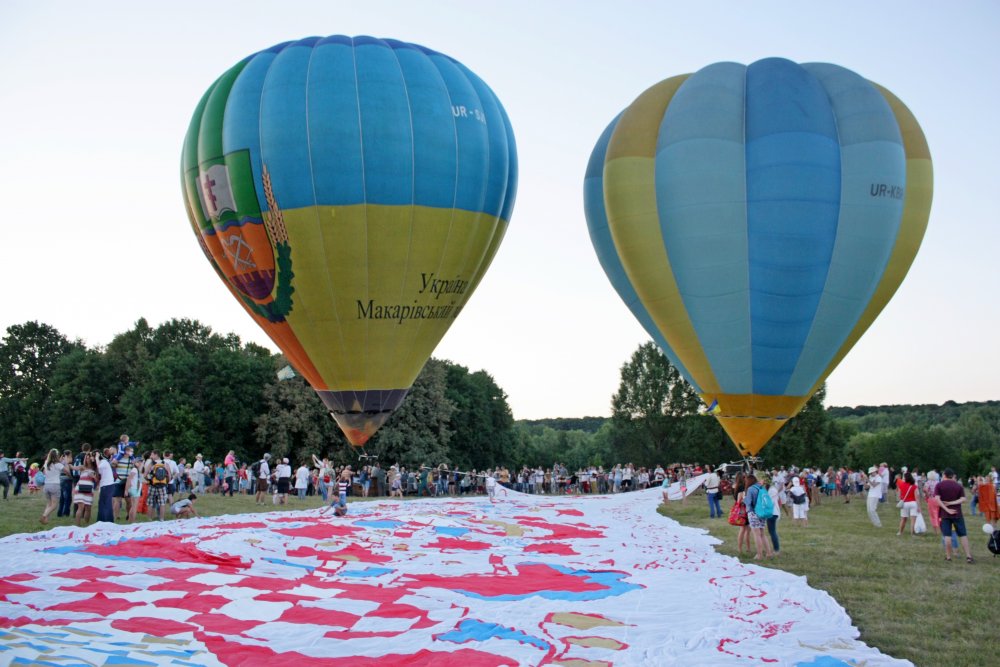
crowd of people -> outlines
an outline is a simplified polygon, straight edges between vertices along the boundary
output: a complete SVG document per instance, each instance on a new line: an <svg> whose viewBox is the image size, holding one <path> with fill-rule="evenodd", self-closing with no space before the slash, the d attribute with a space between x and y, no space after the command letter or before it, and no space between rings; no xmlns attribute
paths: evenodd
<svg viewBox="0 0 1000 667"><path fill-rule="evenodd" d="M326 458L298 461L294 470L288 457L273 460L269 453L252 463L241 462L232 450L214 464L199 453L191 464L167 451L150 450L138 455L137 444L124 434L115 445L97 450L84 443L80 452L50 450L42 463L30 463L18 454L8 458L0 451L0 485L5 499L23 492L44 494L46 505L39 519L44 525L52 514L74 517L77 525L89 524L95 503L97 521L134 521L140 512L155 518L197 516L197 494L253 495L257 504L286 505L290 496L300 500L317 494L339 515L347 514L347 496L370 497L493 495L497 486L529 494L615 494L662 486L666 503L671 488L683 502L690 493L704 487L711 519L724 517L721 499L728 495L734 500L727 519L738 528L737 551L753 551L758 559L781 554L777 523L782 516L803 527L809 526L809 510L825 502L845 502L864 497L869 520L881 528L880 509L892 495L900 514L897 535L931 531L944 537L947 560L960 543L971 564L962 506L969 488L971 513L1000 528L998 501L1000 486L996 466L986 475L969 478L963 488L949 468L943 471L895 470L885 463L865 469L780 468L747 472L696 464L643 467L629 463L610 466L587 466L572 472L562 463L511 470L503 466L479 470L457 470L445 464L408 467L396 463L384 466L372 458L357 465L336 465ZM924 522L922 507L927 508L928 522Z"/></svg>
<svg viewBox="0 0 1000 667"><path fill-rule="evenodd" d="M136 454L136 444L123 434L118 443L107 448L93 448L85 442L78 453L67 450L50 449L43 462L29 464L19 453L14 457L7 457L0 451L0 483L5 500L12 485L14 495L18 495L26 485L29 493L41 492L46 502L39 521L46 525L54 512L57 517L73 517L77 526L88 525L94 517L97 521L114 522L117 518L127 522L134 521L138 513L148 513L151 518L163 520L168 512L175 517L197 516L196 493L184 493L184 460L175 463L172 453L151 450L140 456ZM93 509L96 504L96 518Z"/></svg>
<svg viewBox="0 0 1000 667"><path fill-rule="evenodd" d="M867 514L874 527L881 528L880 508L888 501L895 503L899 513L897 536L931 532L942 537L946 560L950 561L960 544L969 565L974 562L969 546L963 510L967 487L971 496L970 509L973 516L981 514L986 524L1000 529L1000 477L995 466L986 474L968 478L963 486L952 469L932 470L923 475L918 469L893 469L884 463L862 470L843 467L837 469L783 468L767 471L737 472L731 480L708 467L700 473L688 466L679 466L677 475L689 486L704 485L711 519L724 516L719 501L723 493L731 495L733 504L728 516L728 522L738 528L737 543L738 553L754 551L756 559L780 555L780 539L776 527L781 516L791 519L793 525L808 526L810 508L818 506L824 502L849 502L864 495ZM927 508L928 521L924 520L922 506ZM665 502L670 499L664 491Z"/></svg>

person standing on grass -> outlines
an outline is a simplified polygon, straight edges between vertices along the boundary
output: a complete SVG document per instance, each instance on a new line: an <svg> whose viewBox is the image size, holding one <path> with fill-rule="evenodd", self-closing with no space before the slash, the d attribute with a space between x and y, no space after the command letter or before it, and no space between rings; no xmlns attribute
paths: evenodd
<svg viewBox="0 0 1000 667"><path fill-rule="evenodd" d="M808 495L806 489L799 476L792 476L792 486L789 494L791 501L793 513L793 525L801 521L802 527L808 527L808 513L810 505Z"/></svg>
<svg viewBox="0 0 1000 667"><path fill-rule="evenodd" d="M926 480L923 486L923 494L926 500L931 526L933 527L935 534L940 534L940 505L939 500L936 495L936 487L939 481L939 475L934 469L927 473Z"/></svg>
<svg viewBox="0 0 1000 667"><path fill-rule="evenodd" d="M979 509L983 516L985 522L994 525L1000 520L1000 513L998 513L997 492L994 484L989 476L979 476L977 480L976 494L978 498Z"/></svg>
<svg viewBox="0 0 1000 667"><path fill-rule="evenodd" d="M305 499L309 484L310 470L303 461L295 473L295 487L298 499L303 500Z"/></svg>
<svg viewBox="0 0 1000 667"><path fill-rule="evenodd" d="M88 443L81 464L73 466L78 475L73 500L76 506L75 525L81 527L90 523L92 506L95 492L99 480L95 458L94 454L89 451L90 447Z"/></svg>
<svg viewBox="0 0 1000 667"><path fill-rule="evenodd" d="M882 499L884 491L884 485L883 478L877 467L873 466L868 469L868 482L867 511L870 520L875 527L881 528L881 522L877 512L878 506Z"/></svg>
<svg viewBox="0 0 1000 667"><path fill-rule="evenodd" d="M99 477L98 508L97 522L114 522L113 500L115 489L114 472L108 458L116 453L116 448L112 447L97 455L97 470Z"/></svg>
<svg viewBox="0 0 1000 667"><path fill-rule="evenodd" d="M287 497L290 487L290 481L292 473L289 463L289 459L285 456L276 467L275 473L276 479L276 486L275 493L272 500L274 504L279 504L284 505L287 501Z"/></svg>
<svg viewBox="0 0 1000 667"><path fill-rule="evenodd" d="M229 450L224 460L224 468L222 492L224 496L228 492L229 497L233 497L237 489L237 478L238 468L234 450Z"/></svg>
<svg viewBox="0 0 1000 667"><path fill-rule="evenodd" d="M944 544L946 561L951 561L953 548L951 538L953 531L958 536L963 549L966 555L966 562L971 565L974 561L970 549L962 509L965 496L964 488L955 479L955 473L950 467L944 470L944 480L938 483L936 490L937 496L941 505L941 528Z"/></svg>
<svg viewBox="0 0 1000 667"><path fill-rule="evenodd" d="M48 453L42 467L45 480L43 489L46 505L40 518L41 524L47 524L49 515L56 510L59 503L61 490L61 476L64 464L58 450L53 447Z"/></svg>
<svg viewBox="0 0 1000 667"><path fill-rule="evenodd" d="M761 477L759 481L766 491L771 499L774 510L771 516L766 519L766 524L772 548L771 557L776 557L780 555L780 542L777 530L777 523L780 517L780 511L781 503L779 490L770 476L765 473L761 473Z"/></svg>
<svg viewBox="0 0 1000 667"><path fill-rule="evenodd" d="M756 510L759 493L768 493L759 482L755 474L749 474L746 479L747 488L743 498L746 509L749 530L755 546L755 559L759 560L763 557L765 550L769 558L773 555L770 543L764 539L763 532L766 521L757 514Z"/></svg>
<svg viewBox="0 0 1000 667"><path fill-rule="evenodd" d="M256 490L255 503L259 505L263 505L266 497L271 471L270 473L269 461L271 457L269 453L265 453L262 458L256 465L252 467L252 473L256 468Z"/></svg>
<svg viewBox="0 0 1000 667"><path fill-rule="evenodd" d="M72 501L73 483L72 464L73 456L71 451L67 449L63 451L61 460L64 464L59 476L60 484L60 490L57 517L67 517L72 516Z"/></svg>
<svg viewBox="0 0 1000 667"><path fill-rule="evenodd" d="M911 472L906 472L903 476L897 483L897 490L900 500L904 503L900 509L900 514L901 518L897 536L901 536L906 529L907 523L910 522L910 533L915 535L915 522L919 511L917 499L917 486Z"/></svg>
<svg viewBox="0 0 1000 667"><path fill-rule="evenodd" d="M710 518L717 518L722 517L722 512L720 500L720 492L719 487L720 483L720 479L717 473L712 470L711 466L706 466L707 474L705 482L706 493L710 512Z"/></svg>
<svg viewBox="0 0 1000 667"><path fill-rule="evenodd" d="M205 466L202 453L196 454L196 460L192 467L192 471L194 475L194 485L197 493L204 493L205 475Z"/></svg>
<svg viewBox="0 0 1000 667"><path fill-rule="evenodd" d="M161 460L158 452L154 450L150 454L151 465L148 480L150 489L147 498L147 502L151 517L163 521L165 509L169 502L170 469L165 460Z"/></svg>

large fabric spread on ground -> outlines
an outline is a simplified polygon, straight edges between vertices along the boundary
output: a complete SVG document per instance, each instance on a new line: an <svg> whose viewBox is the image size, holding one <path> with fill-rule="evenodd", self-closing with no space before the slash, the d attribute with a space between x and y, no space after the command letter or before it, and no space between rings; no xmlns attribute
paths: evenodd
<svg viewBox="0 0 1000 667"><path fill-rule="evenodd" d="M861 643L845 611L826 593L809 588L804 578L717 555L713 538L655 513L662 492L658 489L605 497L526 496L501 489L495 505L483 498L354 503L347 518L311 511L234 516L121 526L96 524L86 529L59 528L40 534L10 536L0 542L0 663L59 665L264 665L279 657L297 665L461 665L467 667L546 664L572 666L772 663L821 666L905 664Z"/></svg>

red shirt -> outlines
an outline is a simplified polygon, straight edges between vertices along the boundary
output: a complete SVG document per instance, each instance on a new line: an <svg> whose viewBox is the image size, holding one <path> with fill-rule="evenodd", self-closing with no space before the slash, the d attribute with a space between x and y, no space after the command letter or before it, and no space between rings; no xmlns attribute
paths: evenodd
<svg viewBox="0 0 1000 667"><path fill-rule="evenodd" d="M899 498L905 502L912 502L917 500L916 491L916 485L910 484L903 480L900 480L897 484L897 489L899 496Z"/></svg>

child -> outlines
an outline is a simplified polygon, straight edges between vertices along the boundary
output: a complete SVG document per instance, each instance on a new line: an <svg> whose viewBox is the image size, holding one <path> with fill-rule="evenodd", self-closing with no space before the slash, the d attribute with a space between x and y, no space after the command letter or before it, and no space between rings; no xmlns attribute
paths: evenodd
<svg viewBox="0 0 1000 667"><path fill-rule="evenodd" d="M171 507L172 514L177 518L183 518L197 516L197 511L194 505L194 502L198 497L192 493L185 499L180 500L174 503Z"/></svg>

